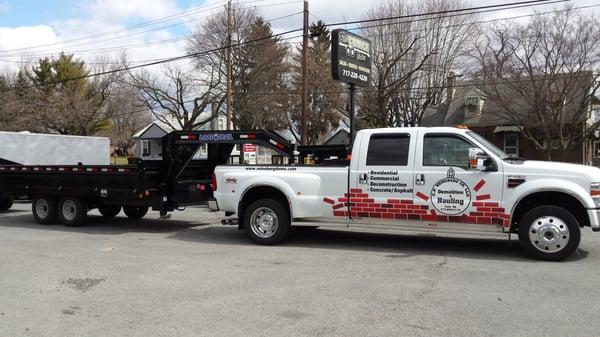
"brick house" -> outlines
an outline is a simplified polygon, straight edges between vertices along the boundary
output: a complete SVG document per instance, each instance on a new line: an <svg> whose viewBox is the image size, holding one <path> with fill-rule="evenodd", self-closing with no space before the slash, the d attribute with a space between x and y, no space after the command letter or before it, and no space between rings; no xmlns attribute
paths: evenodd
<svg viewBox="0 0 600 337"><path fill-rule="evenodd" d="M464 125L477 132L511 155L533 160L545 160L545 152L540 149L521 132L522 125L515 125L514 119L509 119L500 105L492 100L486 92L485 86L479 85L469 85L468 81L447 89L447 102L437 106L426 109L422 119L421 126L449 126ZM583 164L600 164L600 141L597 136L596 139L579 141L566 156L564 161ZM583 121L573 127L585 128L592 122L598 119L600 103L596 98L588 108L590 112L590 119ZM519 109L519 111L527 111L527 103L516 98L510 102L512 109ZM498 91L504 90L500 87ZM589 86L584 90L589 90Z"/></svg>

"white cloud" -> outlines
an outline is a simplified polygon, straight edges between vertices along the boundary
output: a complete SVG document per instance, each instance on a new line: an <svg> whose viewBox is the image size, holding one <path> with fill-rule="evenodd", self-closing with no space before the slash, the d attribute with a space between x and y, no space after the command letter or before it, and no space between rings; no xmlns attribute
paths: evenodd
<svg viewBox="0 0 600 337"><path fill-rule="evenodd" d="M175 13L177 10L176 0L95 0L94 2L84 5L84 8L87 8L91 16L105 20L112 21L119 21L128 18L157 19Z"/></svg>

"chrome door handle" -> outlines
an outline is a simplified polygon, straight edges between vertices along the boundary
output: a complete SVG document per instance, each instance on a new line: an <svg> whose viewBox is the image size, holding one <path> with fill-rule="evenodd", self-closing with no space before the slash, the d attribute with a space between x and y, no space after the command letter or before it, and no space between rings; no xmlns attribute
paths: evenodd
<svg viewBox="0 0 600 337"><path fill-rule="evenodd" d="M424 185L425 183L425 179L424 174L416 174L415 184L418 185Z"/></svg>

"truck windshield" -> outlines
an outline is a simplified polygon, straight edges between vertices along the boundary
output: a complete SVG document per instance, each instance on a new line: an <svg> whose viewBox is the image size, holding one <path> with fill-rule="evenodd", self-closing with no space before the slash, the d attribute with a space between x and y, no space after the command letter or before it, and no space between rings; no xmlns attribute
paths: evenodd
<svg viewBox="0 0 600 337"><path fill-rule="evenodd" d="M467 134L478 142L495 155L504 160L510 157L510 156L491 142L486 139L480 135L472 131L468 131Z"/></svg>

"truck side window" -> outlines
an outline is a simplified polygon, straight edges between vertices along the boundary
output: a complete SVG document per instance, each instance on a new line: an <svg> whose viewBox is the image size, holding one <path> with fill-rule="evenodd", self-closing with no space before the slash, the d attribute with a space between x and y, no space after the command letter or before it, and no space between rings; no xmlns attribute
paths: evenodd
<svg viewBox="0 0 600 337"><path fill-rule="evenodd" d="M366 165L373 166L407 166L410 141L410 136L407 134L375 134L370 137L367 156Z"/></svg>
<svg viewBox="0 0 600 337"><path fill-rule="evenodd" d="M469 148L476 147L462 138L450 135L425 135L423 146L423 166L450 166L459 167L464 169L468 169L469 157Z"/></svg>

